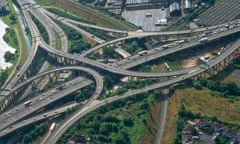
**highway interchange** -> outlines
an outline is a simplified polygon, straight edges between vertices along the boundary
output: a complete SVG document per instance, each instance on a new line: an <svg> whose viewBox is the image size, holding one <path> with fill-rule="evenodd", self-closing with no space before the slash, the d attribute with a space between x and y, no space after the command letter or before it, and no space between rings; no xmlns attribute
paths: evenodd
<svg viewBox="0 0 240 144"><path fill-rule="evenodd" d="M148 51L148 55L141 56L137 55L133 56L129 59L125 59L121 61L116 65L104 64L88 58L85 56L105 46L126 40L135 38L159 35L173 35L194 33L208 31L214 31L214 34L209 35L209 41L211 41L236 33L240 32L240 27L236 26L230 29L220 30L226 25L224 24L206 28L202 28L189 30L166 32L153 32L131 31L123 31L106 28L75 21L55 15L36 5L34 1L22 0L18 0L19 5L22 6L23 14L32 36L32 47L28 58L20 70L5 87L5 88L10 90L10 92L4 92L5 97L10 96L20 89L26 86L40 78L58 71L69 70L76 70L85 72L90 74L95 82L96 88L93 94L86 104L71 117L67 119L46 139L45 143L52 144L56 143L57 141L65 131L79 119L88 113L102 106L121 99L152 90L166 87L197 75L222 62L226 58L240 47L240 39L233 44L220 56L208 62L208 64L203 64L190 68L177 71L157 73L149 73L126 70L136 66L167 55L200 45L199 39L192 40L179 45L175 45L168 49L164 50L155 50L158 48ZM66 83L66 88L62 89L61 91L54 89L47 91L31 99L32 105L27 108L22 103L8 110L0 115L0 136L5 135L34 121L46 118L42 115L36 116L34 119L30 118L24 121L24 123L20 121L28 115L39 109L92 83L94 81L84 78L78 78L74 80ZM166 81L153 84L137 90L128 90L126 93L102 100L96 100L101 94L103 89L104 79L97 71L93 70L92 67L103 70L113 73L122 75L138 77L148 77L152 78L161 77L178 76ZM41 48L48 52L50 56L55 56L74 61L77 64L85 64L91 67L91 68L77 66L73 66L58 68L51 70L47 70L48 64L45 64L42 69L42 73L38 74L35 76L28 78L20 84L18 82L20 78L24 76L25 73L31 64L39 48ZM78 29L79 32L87 35L100 44L90 49L79 55L74 55L67 53L68 44L66 36L61 28L50 19L47 15L62 21L62 22L75 29ZM121 33L127 35L127 36L107 42L95 37L93 39L92 35L81 30L73 24L78 24L84 26L111 32ZM30 13L42 23L48 33L50 43L48 44L42 40L40 34L29 13ZM61 51L56 49L55 41L55 32L57 32L61 40ZM234 25L239 22L234 21L228 24ZM67 108L60 108L62 113ZM54 111L51 115L54 115Z"/></svg>

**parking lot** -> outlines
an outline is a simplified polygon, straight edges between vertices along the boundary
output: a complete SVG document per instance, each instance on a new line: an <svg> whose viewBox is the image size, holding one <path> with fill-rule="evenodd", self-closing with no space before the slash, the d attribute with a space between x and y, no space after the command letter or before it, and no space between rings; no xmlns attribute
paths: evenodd
<svg viewBox="0 0 240 144"><path fill-rule="evenodd" d="M124 10L122 14L122 18L123 17L128 21L136 25L137 26L141 26L144 31L160 31L165 26L156 26L155 24L159 19L163 19L166 18L167 14L167 9L161 10L160 8L158 9L154 9L136 10ZM146 16L146 14L151 14L151 16Z"/></svg>

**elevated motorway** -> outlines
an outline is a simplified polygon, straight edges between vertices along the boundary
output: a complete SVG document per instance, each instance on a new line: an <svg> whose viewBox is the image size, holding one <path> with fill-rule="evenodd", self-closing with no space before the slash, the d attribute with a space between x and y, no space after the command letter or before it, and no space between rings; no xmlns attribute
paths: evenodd
<svg viewBox="0 0 240 144"><path fill-rule="evenodd" d="M65 83L65 87L67 87L61 90L61 93L58 93L58 89L56 88L55 88L28 100L32 101L30 106L27 106L23 103L20 104L15 106L11 109L5 112L0 115L0 130L2 130L8 126L10 126L11 125L34 112L54 102L74 92L91 84L93 82L89 80L84 78L79 78L70 82Z"/></svg>
<svg viewBox="0 0 240 144"><path fill-rule="evenodd" d="M42 43L41 47L45 49L46 51L52 55L53 54L62 58L68 59L74 61L78 63L81 63L86 64L92 66L96 68L102 69L116 74L132 76L137 77L163 77L179 75L186 73L189 71L191 71L193 68L186 69L178 71L169 72L161 73L154 73L138 72L127 70L121 69L98 62L94 60L93 60L83 57L75 55L64 53L61 52L53 49L51 47L47 45Z"/></svg>
<svg viewBox="0 0 240 144"><path fill-rule="evenodd" d="M158 88L162 88L173 84L190 78L199 74L213 67L225 59L235 51L240 48L240 39L239 39L219 57L210 61L207 66L204 64L200 65L197 67L192 71L188 73L164 82L153 84L140 89L134 90L130 90L127 92L121 95L117 95L113 97L111 97L101 101L97 101L90 103L85 107L77 112L73 117L65 121L63 125L54 131L49 137L45 144L55 144L57 141L66 131L68 129L77 121L88 113L95 110L100 107L115 101L132 96L145 92L153 90Z"/></svg>
<svg viewBox="0 0 240 144"><path fill-rule="evenodd" d="M36 25L32 22L28 13L24 10L22 11L24 15L24 16L26 19L26 21L28 25L30 32L32 36L32 46L30 50L30 52L25 62L16 75L14 75L14 77L10 80L12 81L8 83L5 87L5 89L12 89L15 84L16 84L19 79L24 73L27 70L35 56L38 49L38 46L40 42L40 37L38 36L40 36L37 29ZM5 93L1 93L1 95L8 95L8 92L3 92Z"/></svg>
<svg viewBox="0 0 240 144"><path fill-rule="evenodd" d="M49 41L49 45L54 48L56 48L56 41L55 34L53 30L50 26L50 24L46 17L40 13L37 9L33 8L30 8L29 10L33 15L37 20L38 18L38 20L43 26L45 28L48 35Z"/></svg>
<svg viewBox="0 0 240 144"><path fill-rule="evenodd" d="M44 43L41 43L42 48L43 48L48 52L52 54L54 54L60 57L65 58L76 61L80 63L84 63L94 67L108 71L116 74L132 76L143 77L164 77L180 75L187 73L193 70L195 68L190 68L177 71L168 72L162 73L152 73L138 72L122 69L98 62L94 60L89 59L82 56L80 56L64 53L61 52L53 49L51 47ZM185 45L186 47L179 49L180 48L170 49L168 50L163 53L158 53L158 55L157 55L150 56L153 57L148 59L154 59L160 56L165 56L168 54L174 53L175 51L179 51L187 48L201 44L199 41L193 41L192 43L186 44ZM210 37L210 40L212 40L229 35L240 31L240 27L236 27L236 28L225 31L217 34L212 37ZM129 67L131 67L136 64L131 63ZM138 60L140 61L135 63L140 63L144 60Z"/></svg>
<svg viewBox="0 0 240 144"><path fill-rule="evenodd" d="M204 44L199 41L199 39L195 39L190 42L185 42L182 44L176 44L173 46L169 48L165 49L161 47L159 47L149 51L148 52L146 55L142 56L136 55L127 59L119 60L116 66L121 69L128 69L144 63L160 58L174 53L188 49L199 45L204 45L205 43ZM237 28L239 29L232 29L225 31L227 32L222 32L216 35L215 34L213 35L208 36L208 42L214 41L221 38L232 34L240 31L240 27ZM163 50L158 50L158 49L162 49Z"/></svg>
<svg viewBox="0 0 240 144"><path fill-rule="evenodd" d="M21 111L21 113L15 113L18 114L14 119L10 120L5 120L9 118L5 116L7 114L8 116L9 112L14 113L12 112L17 112L16 109L17 109L20 111L18 107L16 107L13 109L11 109L3 114L0 115L0 120L1 122L6 121L2 124L0 124L0 129L2 129L9 125L13 123L36 110L44 106L61 98L62 97L67 95L91 83L90 81L84 80L83 79L82 84L71 87L68 89L61 91L61 93L57 93L54 91L46 93L45 95L55 95L55 97L51 97L47 99L46 100L44 103L36 103L34 109L27 109L25 112ZM27 80L21 84L12 89L8 96L10 96L15 93L19 89L27 85L37 79L41 77L58 71L69 70L76 70L83 71L88 73L95 79L96 85L96 89L91 99L95 99L101 94L103 87L103 78L95 71L91 69L82 67L72 66L74 67L65 67L52 70L44 72L31 78ZM24 105L20 105L21 110L22 109L24 109ZM35 100L36 99L32 100L35 101Z"/></svg>
<svg viewBox="0 0 240 144"><path fill-rule="evenodd" d="M65 112L70 108L77 105L77 103L72 103L74 104L67 105L60 108L55 109L50 111L47 111L41 114L39 114L30 118L26 119L23 120L14 124L13 124L7 128L1 131L0 132L0 137L2 137L15 131L26 126L37 122L42 120L47 119L51 117L55 117L59 115L60 115Z"/></svg>
<svg viewBox="0 0 240 144"><path fill-rule="evenodd" d="M86 56L91 53L98 50L99 49L105 46L119 42L120 42L131 39L135 38L151 36L158 35L170 35L187 34L197 32L209 31L219 29L219 30L223 28L225 26L223 25L218 25L220 26L215 26L211 28L203 28L192 30L175 31L165 32L159 32L153 33L155 32L150 33L152 32L147 33L141 32L134 32L135 34L120 38L112 40L113 41L109 41L105 43L103 43L92 48L91 49L87 50L80 55L82 56ZM231 25L235 24L235 22L231 22ZM216 36L218 35L217 33Z"/></svg>

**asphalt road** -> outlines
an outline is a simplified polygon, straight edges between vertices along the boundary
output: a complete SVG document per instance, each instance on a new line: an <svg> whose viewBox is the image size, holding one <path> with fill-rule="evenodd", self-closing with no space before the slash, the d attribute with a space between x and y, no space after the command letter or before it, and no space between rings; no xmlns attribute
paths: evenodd
<svg viewBox="0 0 240 144"><path fill-rule="evenodd" d="M63 135L66 130L79 119L88 113L102 106L110 103L114 101L138 94L152 90L159 88L165 87L170 85L184 80L192 77L201 73L214 66L220 62L237 49L240 48L240 39L237 41L232 45L231 44L231 48L227 49L222 55L222 57L218 57L215 59L210 61L207 66L203 64L198 66L195 70L188 73L175 78L171 79L167 81L154 84L150 85L140 89L134 90L130 90L127 92L121 95L119 95L105 99L105 100L89 103L82 109L77 112L74 116L69 119L65 121L65 123L52 133L48 140L47 139L46 144L55 144L59 138Z"/></svg>
<svg viewBox="0 0 240 144"><path fill-rule="evenodd" d="M28 119L25 119L17 123L11 125L7 128L1 131L0 132L0 137L1 137L10 133L14 132L14 131L30 124L32 124L41 120L46 119L47 119L54 116L55 117L60 115L65 112L70 108L77 105L77 103L72 103L74 104L67 105L60 108L54 109L50 111L47 111L41 114L39 114Z"/></svg>

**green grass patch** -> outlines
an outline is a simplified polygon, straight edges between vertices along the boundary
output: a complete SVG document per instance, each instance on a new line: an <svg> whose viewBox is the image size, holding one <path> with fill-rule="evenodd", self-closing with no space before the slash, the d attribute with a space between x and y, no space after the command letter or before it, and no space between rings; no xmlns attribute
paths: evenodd
<svg viewBox="0 0 240 144"><path fill-rule="evenodd" d="M167 62L169 66L172 71L176 71L181 69L182 63L181 61L172 61L170 62L171 61Z"/></svg>
<svg viewBox="0 0 240 144"><path fill-rule="evenodd" d="M56 32L55 30L54 32L56 40L56 49L61 50L61 41L60 37Z"/></svg>

